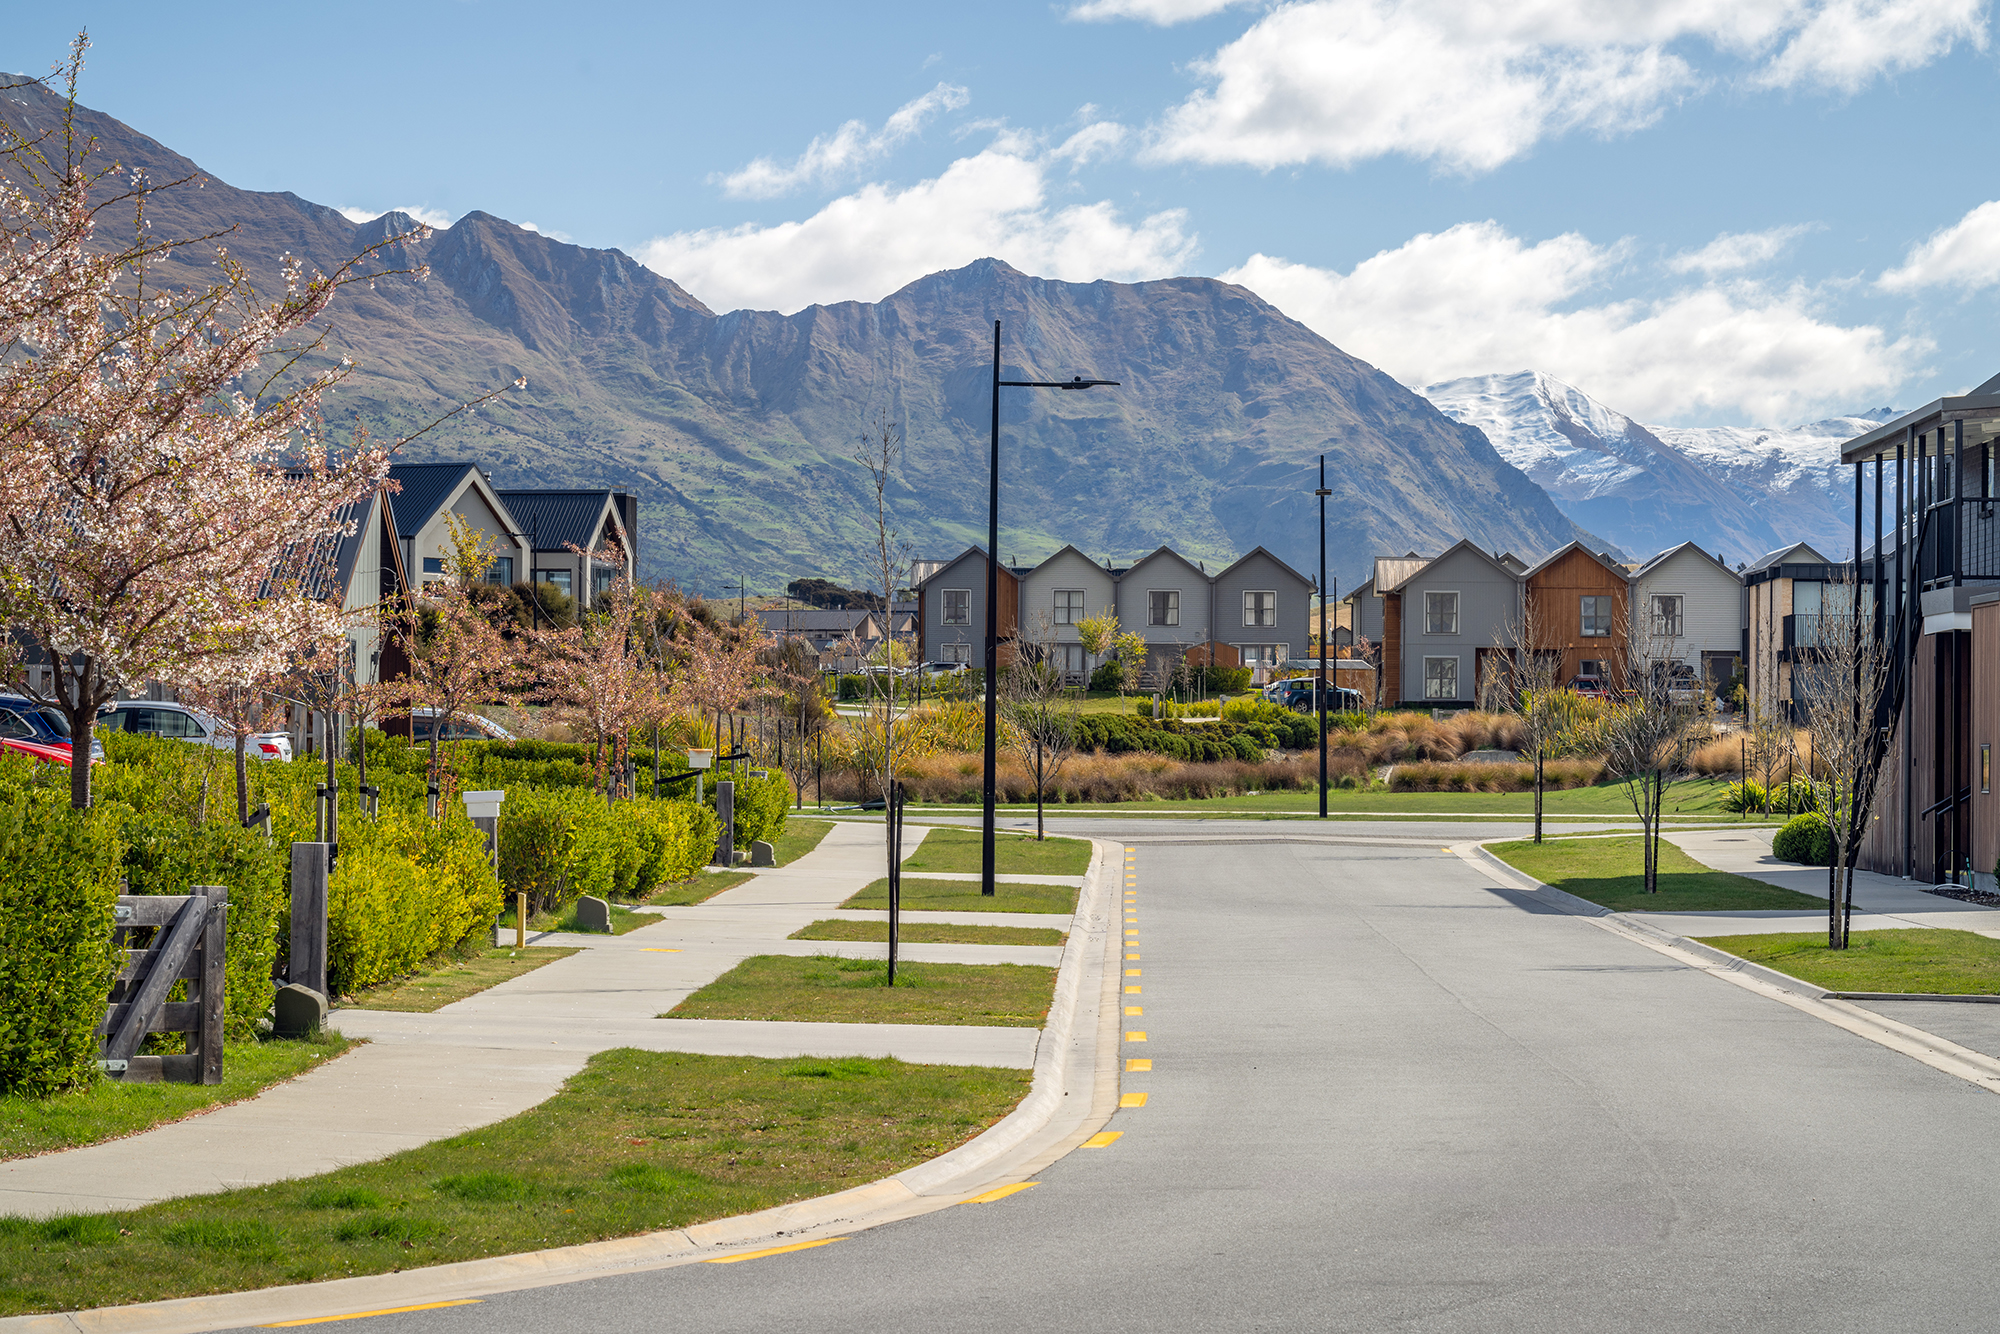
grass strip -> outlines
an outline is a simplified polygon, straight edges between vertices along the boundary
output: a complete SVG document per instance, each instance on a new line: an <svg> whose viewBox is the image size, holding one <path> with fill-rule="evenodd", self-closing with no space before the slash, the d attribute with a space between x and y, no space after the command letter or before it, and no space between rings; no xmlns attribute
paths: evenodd
<svg viewBox="0 0 2000 1334"><path fill-rule="evenodd" d="M1524 841L1488 845L1490 851L1509 864L1556 888L1616 911L1677 912L1824 908L1824 901L1787 889L1705 867L1675 845L1662 840L1659 847L1658 893L1648 894L1644 890L1642 837L1553 839L1538 845Z"/></svg>
<svg viewBox="0 0 2000 1334"><path fill-rule="evenodd" d="M330 1031L307 1039L250 1041L225 1045L221 1084L133 1083L98 1078L85 1088L43 1099L14 1096L0 1097L0 1159L11 1159L120 1138L255 1096L272 1085L288 1080L350 1049L355 1043ZM0 1276L0 1293L4 1293L6 1279Z"/></svg>
<svg viewBox="0 0 2000 1334"><path fill-rule="evenodd" d="M574 947L535 947L519 950L508 948L485 950L471 959L450 961L410 976L377 985L340 999L339 1008L363 1008L372 1010L429 1013L579 951Z"/></svg>
<svg viewBox="0 0 2000 1334"><path fill-rule="evenodd" d="M551 1100L507 1120L384 1159L316 1177L172 1201L120 1213L36 1220L0 1218L0 1315L133 1303L397 1270L609 1239L745 1213L877 1180L956 1147L1009 1112L1030 1086L1028 1070L906 1064L893 1060L770 1060L622 1050L599 1053Z"/></svg>
<svg viewBox="0 0 2000 1334"><path fill-rule="evenodd" d="M718 894L754 879L754 872L736 870L713 872L703 871L686 881L667 885L656 891L644 901L653 906L690 906L699 904Z"/></svg>
<svg viewBox="0 0 2000 1334"><path fill-rule="evenodd" d="M631 908L615 902L607 904L612 935L622 935L643 927L655 924L661 920L656 914L634 912ZM531 929L540 932L577 932L585 934L605 934L581 928L577 922L577 905L571 904L558 916L543 915L530 921Z"/></svg>
<svg viewBox="0 0 2000 1334"><path fill-rule="evenodd" d="M1055 968L1012 964L988 965L899 963L895 988L886 986L886 961L818 956L765 955L749 958L685 999L664 1017L737 1020L972 1025L1038 1027L1045 1020L1057 975Z"/></svg>
<svg viewBox="0 0 2000 1334"><path fill-rule="evenodd" d="M1079 891L1071 886L997 883L994 896L982 896L978 881L949 881L906 877L902 882L900 904L905 911L1004 912L1072 915ZM845 909L888 909L888 882L886 877L873 882L838 906Z"/></svg>
<svg viewBox="0 0 2000 1334"><path fill-rule="evenodd" d="M2000 940L1962 930L1916 928L1851 932L1848 950L1828 950L1825 931L1706 937L1701 942L1833 991L1971 995L2000 993Z"/></svg>
<svg viewBox="0 0 2000 1334"><path fill-rule="evenodd" d="M1060 946L1066 941L1066 933L1053 928L905 922L901 924L899 937L902 942L1031 946ZM886 942L888 938L888 921L866 921L843 919L821 919L792 934L789 939L870 942Z"/></svg>
<svg viewBox="0 0 2000 1334"><path fill-rule="evenodd" d="M774 860L778 866L786 866L814 850L834 825L832 821L810 819L794 815L787 816L785 831L773 842Z"/></svg>
<svg viewBox="0 0 2000 1334"><path fill-rule="evenodd" d="M1053 838L1041 841L1022 835L1004 835L996 840L996 871L1007 874L1082 875L1088 870L1092 849L1089 841ZM932 872L975 873L981 871L981 832L954 828L933 828L903 863L904 870L911 873Z"/></svg>

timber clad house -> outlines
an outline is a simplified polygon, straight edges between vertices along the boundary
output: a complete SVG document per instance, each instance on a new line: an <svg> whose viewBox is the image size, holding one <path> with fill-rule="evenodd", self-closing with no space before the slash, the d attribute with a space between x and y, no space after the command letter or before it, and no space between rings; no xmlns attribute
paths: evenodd
<svg viewBox="0 0 2000 1334"><path fill-rule="evenodd" d="M1307 652L1314 583L1259 547L1214 574L1163 546L1124 569L1095 561L1073 546L1066 546L1034 566L1000 566L999 636L1003 662L1012 660L1012 645L1023 638L1049 642L1067 678L1084 679L1102 662L1085 651L1077 629L1079 622L1109 613L1117 616L1121 632L1139 632L1147 642L1145 676L1160 682L1178 659L1252 668L1254 681L1265 681L1293 655ZM923 660L979 665L984 661L986 557L982 548L972 547L950 561L926 562L929 572L917 586L917 636Z"/></svg>

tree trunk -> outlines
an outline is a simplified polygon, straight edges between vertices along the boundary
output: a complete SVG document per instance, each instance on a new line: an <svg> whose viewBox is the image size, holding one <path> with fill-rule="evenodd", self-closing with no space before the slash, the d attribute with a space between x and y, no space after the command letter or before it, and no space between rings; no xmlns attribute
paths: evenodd
<svg viewBox="0 0 2000 1334"><path fill-rule="evenodd" d="M234 747L234 760L237 794L237 811L239 827L246 824L249 812L247 774L247 735L238 726Z"/></svg>
<svg viewBox="0 0 2000 1334"><path fill-rule="evenodd" d="M1535 763L1534 824L1533 842L1538 845L1543 842L1543 807L1545 775L1543 747L1538 743L1536 748Z"/></svg>
<svg viewBox="0 0 2000 1334"><path fill-rule="evenodd" d="M91 803L91 739L97 705L94 661L86 657L82 672L73 682L73 689L61 695L62 709L70 724L72 757L70 769L72 810L87 810ZM58 671L53 674L58 691L62 685L62 674Z"/></svg>
<svg viewBox="0 0 2000 1334"><path fill-rule="evenodd" d="M1037 827L1036 841L1045 841L1044 815L1045 785L1046 781L1045 763L1038 754L1035 773L1036 783Z"/></svg>

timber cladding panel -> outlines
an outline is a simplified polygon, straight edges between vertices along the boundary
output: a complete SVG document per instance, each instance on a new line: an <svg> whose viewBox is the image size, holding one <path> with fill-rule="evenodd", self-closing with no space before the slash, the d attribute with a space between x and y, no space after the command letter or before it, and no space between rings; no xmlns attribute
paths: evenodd
<svg viewBox="0 0 2000 1334"><path fill-rule="evenodd" d="M1561 646L1564 655L1562 673L1565 682L1579 672L1581 661L1606 661L1614 674L1620 672L1629 638L1629 586L1624 569L1612 567L1582 548L1571 548L1530 573L1526 579L1526 590L1547 643ZM1583 634L1582 598L1608 596L1613 600L1609 636L1587 636Z"/></svg>
<svg viewBox="0 0 2000 1334"><path fill-rule="evenodd" d="M1996 814L2000 814L2000 769L1996 769L1996 752L2000 750L2000 601L1972 607L1971 656L1970 782L1971 798L1971 869L1980 877L1992 875L2000 858L2000 828L1996 828Z"/></svg>

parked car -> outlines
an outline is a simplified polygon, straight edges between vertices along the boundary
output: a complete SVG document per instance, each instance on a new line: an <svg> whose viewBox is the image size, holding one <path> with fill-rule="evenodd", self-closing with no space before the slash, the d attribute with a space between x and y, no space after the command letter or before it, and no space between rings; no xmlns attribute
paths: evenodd
<svg viewBox="0 0 2000 1334"><path fill-rule="evenodd" d="M9 736L0 736L0 753L22 754L37 760L70 766L72 758L71 748L67 743L57 744L45 744Z"/></svg>
<svg viewBox="0 0 2000 1334"><path fill-rule="evenodd" d="M1614 696L1602 678L1594 676L1577 675L1568 682L1567 689L1584 698L1609 700Z"/></svg>
<svg viewBox="0 0 2000 1334"><path fill-rule="evenodd" d="M1315 687L1317 683L1315 677L1296 677L1272 683L1264 688L1263 694L1268 699L1296 712L1311 714L1317 710ZM1326 707L1329 712L1357 712L1364 709L1365 702L1360 692L1351 688L1339 687L1329 681L1326 685Z"/></svg>
<svg viewBox="0 0 2000 1334"><path fill-rule="evenodd" d="M110 706L99 713L99 725L132 734L174 738L234 752L237 740L219 720L189 706L173 702L132 700ZM278 731L252 733L245 741L246 753L253 758L289 761L294 756L289 734Z"/></svg>
<svg viewBox="0 0 2000 1334"><path fill-rule="evenodd" d="M944 676L961 674L969 670L969 664L964 662L934 661L921 664L920 673L926 676Z"/></svg>
<svg viewBox="0 0 2000 1334"><path fill-rule="evenodd" d="M59 747L67 754L72 740L68 719L56 710L23 697L0 695L0 739L10 739L48 747ZM102 743L93 737L91 747L92 761L103 761L104 753Z"/></svg>
<svg viewBox="0 0 2000 1334"><path fill-rule="evenodd" d="M411 738L414 744L428 744L435 736L438 741L481 740L514 741L516 737L498 724L482 716L474 714L456 714L440 729L440 711L433 708L418 708L411 711Z"/></svg>
<svg viewBox="0 0 2000 1334"><path fill-rule="evenodd" d="M1700 680L1692 666L1683 662L1654 664L1655 678L1663 680L1668 701L1676 707L1690 707L1700 704L1705 693Z"/></svg>

